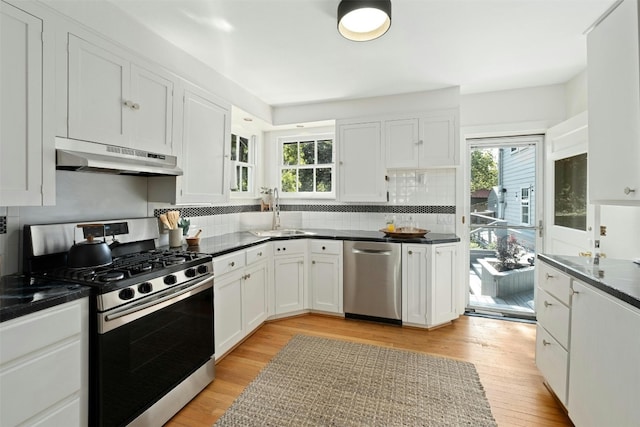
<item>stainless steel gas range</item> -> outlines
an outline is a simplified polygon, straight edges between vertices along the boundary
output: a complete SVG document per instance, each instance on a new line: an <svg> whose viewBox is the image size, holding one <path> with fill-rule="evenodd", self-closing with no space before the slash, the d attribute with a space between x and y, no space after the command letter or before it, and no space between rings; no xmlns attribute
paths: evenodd
<svg viewBox="0 0 640 427"><path fill-rule="evenodd" d="M156 426L164 423L214 379L213 269L212 256L202 253L155 248L159 234L158 223L155 217L106 221L98 229L94 225L83 228L83 239L92 234L110 245L112 262L107 265L83 268L71 268L66 265L68 249L74 245L76 224L53 224L24 226L24 252L25 272L35 277L86 285L93 289L90 306L90 361L89 426Z"/></svg>

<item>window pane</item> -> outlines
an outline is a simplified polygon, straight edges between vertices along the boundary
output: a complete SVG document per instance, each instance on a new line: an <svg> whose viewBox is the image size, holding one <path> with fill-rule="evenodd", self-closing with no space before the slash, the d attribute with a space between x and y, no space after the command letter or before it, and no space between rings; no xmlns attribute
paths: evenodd
<svg viewBox="0 0 640 427"><path fill-rule="evenodd" d="M236 151L237 143L237 136L233 134L232 133L231 140L231 160L233 161L237 160L237 149Z"/></svg>
<svg viewBox="0 0 640 427"><path fill-rule="evenodd" d="M554 205L555 209L554 216L554 221L555 225L562 226L579 230L586 230L587 176L587 153L555 161Z"/></svg>
<svg viewBox="0 0 640 427"><path fill-rule="evenodd" d="M283 192L297 192L297 186L296 169L283 169L281 173L281 187Z"/></svg>
<svg viewBox="0 0 640 427"><path fill-rule="evenodd" d="M331 183L331 168L317 168L316 171L316 192L332 192Z"/></svg>
<svg viewBox="0 0 640 427"><path fill-rule="evenodd" d="M293 142L289 143L283 143L283 154L282 165L298 165L298 146L297 142Z"/></svg>
<svg viewBox="0 0 640 427"><path fill-rule="evenodd" d="M317 164L329 164L334 162L332 156L333 152L332 147L332 140L320 140L317 144L318 157Z"/></svg>
<svg viewBox="0 0 640 427"><path fill-rule="evenodd" d="M240 186L239 185L241 191L246 192L248 191L249 179L249 168L247 167L241 167L241 173L240 177L241 181Z"/></svg>
<svg viewBox="0 0 640 427"><path fill-rule="evenodd" d="M239 137L239 147L238 149L239 161L246 163L249 163L249 142L247 138Z"/></svg>
<svg viewBox="0 0 640 427"><path fill-rule="evenodd" d="M312 192L314 187L314 169L299 169L299 191L304 192Z"/></svg>
<svg viewBox="0 0 640 427"><path fill-rule="evenodd" d="M315 145L314 141L307 141L303 142L300 142L300 165L311 165L315 164Z"/></svg>

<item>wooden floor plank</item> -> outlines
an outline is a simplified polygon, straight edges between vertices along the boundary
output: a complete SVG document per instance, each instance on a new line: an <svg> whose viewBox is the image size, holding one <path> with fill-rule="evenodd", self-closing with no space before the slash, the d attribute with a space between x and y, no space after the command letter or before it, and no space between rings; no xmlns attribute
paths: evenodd
<svg viewBox="0 0 640 427"><path fill-rule="evenodd" d="M216 366L216 379L167 423L167 427L185 427L211 426L276 353L297 333L422 352L471 362L475 364L498 426L547 427L572 426L571 422L543 384L543 379L535 364L535 325L526 323L464 316L447 326L430 331L420 329L379 324L311 314L267 323L219 362Z"/></svg>

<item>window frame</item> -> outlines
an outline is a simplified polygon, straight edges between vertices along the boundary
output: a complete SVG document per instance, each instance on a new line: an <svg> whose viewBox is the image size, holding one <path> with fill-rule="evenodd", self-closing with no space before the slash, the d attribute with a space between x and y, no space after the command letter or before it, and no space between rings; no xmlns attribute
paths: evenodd
<svg viewBox="0 0 640 427"><path fill-rule="evenodd" d="M336 164L336 139L334 133L320 133L316 134L302 134L277 137L277 157L276 172L277 186L279 193L279 197L285 199L336 199L336 188L337 182L336 175L337 171ZM315 189L311 192L298 191L294 192L284 192L282 189L282 173L284 169L294 169L298 170L305 169L311 169L315 170L319 168L330 168L331 172L331 192L316 192ZM314 142L315 155L316 163L309 165L287 165L283 164L284 144L297 142L298 143L309 142ZM332 163L317 163L317 147L318 141L331 140L332 144ZM316 180L316 174L314 171L314 184Z"/></svg>
<svg viewBox="0 0 640 427"><path fill-rule="evenodd" d="M256 198L256 186L255 182L256 174L256 135L244 136L242 132L232 132L231 134L229 152L229 160L230 168L240 168L240 171L236 172L235 176L241 181L241 172L242 168L247 168L247 191L235 190L231 189L231 177L229 181L229 192L232 198ZM234 135L236 138L235 144L237 144L236 151L236 157L239 152L239 142L240 138L247 140L248 154L248 159L246 163L233 158L233 153ZM233 173L229 176L234 177Z"/></svg>
<svg viewBox="0 0 640 427"><path fill-rule="evenodd" d="M530 201L531 197L531 185L526 187L521 187L519 197L520 195L520 220L522 224L531 225L531 205ZM524 221L524 216L525 206L526 210L527 221ZM525 189L526 191L526 199L525 196Z"/></svg>

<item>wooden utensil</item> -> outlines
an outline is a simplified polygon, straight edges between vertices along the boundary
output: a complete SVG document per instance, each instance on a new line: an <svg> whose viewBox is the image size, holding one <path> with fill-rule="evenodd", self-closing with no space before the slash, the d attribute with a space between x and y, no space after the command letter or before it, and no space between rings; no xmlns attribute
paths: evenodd
<svg viewBox="0 0 640 427"><path fill-rule="evenodd" d="M198 238L202 231L202 229L199 229L197 233L195 234L194 238Z"/></svg>
<svg viewBox="0 0 640 427"><path fill-rule="evenodd" d="M161 222L169 229L171 229L171 226L169 222L166 214L160 214L160 216L159 217Z"/></svg>
<svg viewBox="0 0 640 427"><path fill-rule="evenodd" d="M171 211L167 212L167 218L171 226L170 228L172 229L176 229L179 219L180 214L179 211Z"/></svg>

